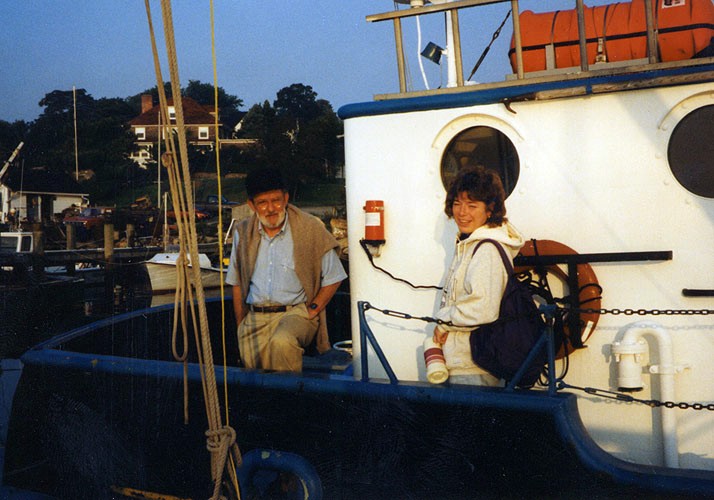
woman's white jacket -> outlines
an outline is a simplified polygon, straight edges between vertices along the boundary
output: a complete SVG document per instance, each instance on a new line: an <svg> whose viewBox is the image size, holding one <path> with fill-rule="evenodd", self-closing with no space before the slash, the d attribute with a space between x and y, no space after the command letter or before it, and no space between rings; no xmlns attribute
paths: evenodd
<svg viewBox="0 0 714 500"><path fill-rule="evenodd" d="M455 326L441 325L443 330L464 332L473 330L475 326L492 322L498 318L501 300L507 281L507 273L497 248L491 243L482 244L474 255L474 250L479 241L486 239L493 239L500 243L512 260L517 254L524 243L523 235L508 222L496 227L482 226L474 231L468 238L461 240L457 238L454 257L448 271L443 290L440 306L435 318L451 323Z"/></svg>

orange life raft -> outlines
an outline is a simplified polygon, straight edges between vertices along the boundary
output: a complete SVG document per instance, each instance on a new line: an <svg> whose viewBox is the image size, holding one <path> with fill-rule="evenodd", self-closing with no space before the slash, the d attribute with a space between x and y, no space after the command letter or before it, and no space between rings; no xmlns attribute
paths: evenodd
<svg viewBox="0 0 714 500"><path fill-rule="evenodd" d="M588 63L622 61L647 58L645 0L634 0L630 2L619 2L602 6L584 8ZM579 67L580 63L577 11L573 9L546 13L522 12L520 16L524 72L530 72L556 68ZM655 24L660 61L666 62L693 58L710 47L714 33L714 6L710 0L655 0ZM517 70L513 38L509 54L513 71ZM551 50L553 55L546 57Z"/></svg>

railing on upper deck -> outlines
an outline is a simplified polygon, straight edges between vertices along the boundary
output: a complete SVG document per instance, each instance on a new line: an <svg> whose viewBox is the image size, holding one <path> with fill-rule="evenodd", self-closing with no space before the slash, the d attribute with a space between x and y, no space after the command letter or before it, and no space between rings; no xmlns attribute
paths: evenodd
<svg viewBox="0 0 714 500"><path fill-rule="evenodd" d="M405 56L401 20L405 18L442 12L448 12L452 26L452 40L448 40L449 46L449 57L454 57L456 70L456 88L465 86L458 13L460 9L499 3L511 2L516 60L516 76L520 80L525 78L522 41L519 16L520 12L519 0L460 0L446 1L446 3L416 7L367 16L366 21L371 22L376 22L392 20L394 25L400 93L407 93L406 61ZM645 6L648 62L653 64L658 62L658 58L656 30L654 23L654 0L645 0ZM580 56L580 71L585 72L589 71L589 64L587 58L587 43L585 25L584 0L575 0L578 24Z"/></svg>

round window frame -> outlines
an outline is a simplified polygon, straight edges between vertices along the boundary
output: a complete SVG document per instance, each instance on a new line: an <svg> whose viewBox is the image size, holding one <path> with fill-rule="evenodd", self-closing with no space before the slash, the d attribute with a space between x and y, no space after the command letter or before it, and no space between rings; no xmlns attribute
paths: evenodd
<svg viewBox="0 0 714 500"><path fill-rule="evenodd" d="M666 152L668 165L671 173L679 185L692 194L709 199L714 199L714 164L711 160L714 156L714 142L704 139L693 145L691 141L699 137L712 137L707 133L699 132L698 127L702 122L714 128L714 104L710 103L695 107L685 106L681 107L683 111L676 122L670 125L672 130L667 142L667 148ZM702 110L706 110L707 116L702 118ZM697 152L696 158L692 161L693 151ZM698 164L696 168L692 168L692 163ZM691 159L688 163L685 158Z"/></svg>
<svg viewBox="0 0 714 500"><path fill-rule="evenodd" d="M488 128L508 142L510 150L515 159L514 174L508 186L504 183L507 198L514 192L521 177L524 166L522 155L523 136L509 123L499 118L488 115L476 114L472 114L459 117L442 128L432 144L433 150L439 155L433 159L438 166L438 173L444 191L448 190L447 179L444 174L444 160L450 149L465 132L477 128ZM499 166L496 170L503 180L503 174ZM494 168L492 165L485 166Z"/></svg>

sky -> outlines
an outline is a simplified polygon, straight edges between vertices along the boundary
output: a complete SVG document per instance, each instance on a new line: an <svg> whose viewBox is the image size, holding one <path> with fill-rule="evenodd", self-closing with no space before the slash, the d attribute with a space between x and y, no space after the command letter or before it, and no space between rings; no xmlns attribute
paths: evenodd
<svg viewBox="0 0 714 500"><path fill-rule="evenodd" d="M365 16L394 10L393 0L214 0L217 82L226 92L243 100L245 112L255 103L273 102L279 90L296 82L311 86L320 99L327 99L335 110L346 104L373 100L374 95L399 91L392 21L368 23ZM0 121L34 120L43 110L38 101L54 90L85 89L94 99L132 96L157 85L144 0L2 0L0 6ZM213 72L209 0L173 0L172 9L181 87L185 87L190 79L213 84ZM437 87L446 83L446 68L422 59L424 77L419 66L418 49L430 41L445 47L444 14L420 17L421 45L415 18L402 21L411 89L420 90ZM460 11L464 71L468 73L509 10L511 2ZM511 36L510 20L475 77L476 81L502 80L510 70L506 56ZM149 1L165 80L169 79L159 0ZM550 10L574 7L575 0L521 0L521 9ZM595 0L587 5L605 3Z"/></svg>

